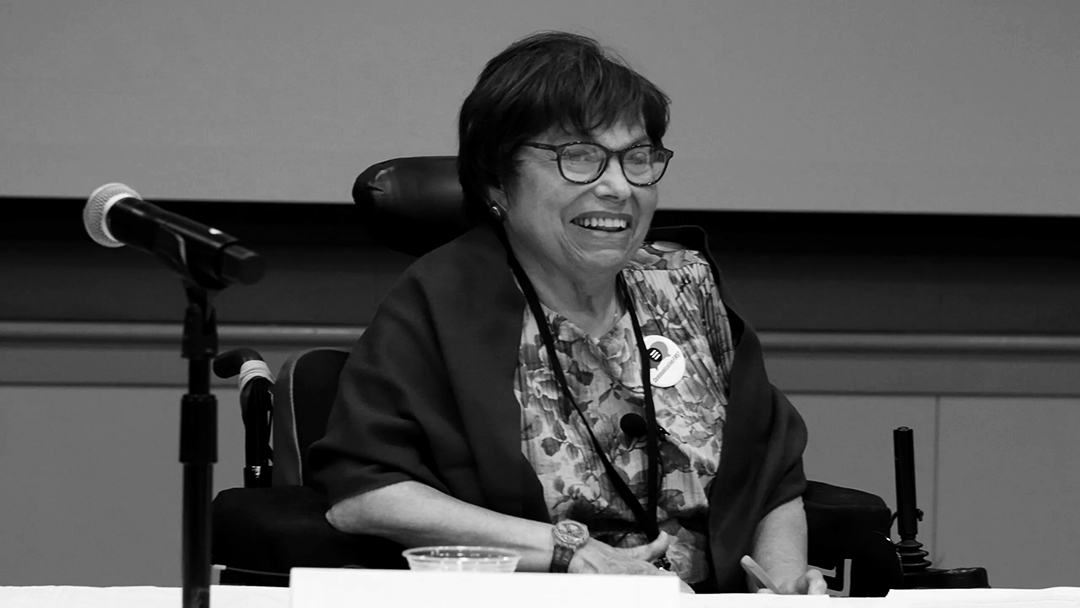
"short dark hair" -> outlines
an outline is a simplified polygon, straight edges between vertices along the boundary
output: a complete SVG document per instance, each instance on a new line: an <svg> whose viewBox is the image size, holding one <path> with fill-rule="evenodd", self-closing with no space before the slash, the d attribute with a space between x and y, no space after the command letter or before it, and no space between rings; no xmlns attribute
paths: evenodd
<svg viewBox="0 0 1080 608"><path fill-rule="evenodd" d="M573 133L587 134L622 122L631 126L641 124L653 145L661 145L668 126L670 100L657 86L631 68L616 54L604 48L594 39L572 33L550 31L533 34L517 41L487 63L473 89L464 102L459 115L458 175L465 197L466 209L474 216L486 206L488 187L501 187L516 174L514 154L521 144L554 127Z"/></svg>

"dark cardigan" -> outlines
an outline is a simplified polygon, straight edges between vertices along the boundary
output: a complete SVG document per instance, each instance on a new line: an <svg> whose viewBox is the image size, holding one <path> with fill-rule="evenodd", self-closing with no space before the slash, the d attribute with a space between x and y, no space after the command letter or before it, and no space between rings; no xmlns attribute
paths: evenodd
<svg viewBox="0 0 1080 608"><path fill-rule="evenodd" d="M316 483L325 490L331 503L401 481L415 480L459 499L504 514L545 522L550 520L540 482L521 450L520 406L512 391L525 303L508 266L506 252L493 228L483 225L418 260L400 277L352 352L340 378L339 392L328 421L326 436L311 446L309 461ZM712 265L736 344L719 470L709 490L710 511L709 524L710 549L718 592L745 591L746 582L737 560L750 551L757 523L772 509L802 494L806 484L801 458L806 441L805 424L785 397L767 381L759 340L752 329L735 313L716 265ZM695 228L653 230L648 239L677 242L708 255L703 233Z"/></svg>

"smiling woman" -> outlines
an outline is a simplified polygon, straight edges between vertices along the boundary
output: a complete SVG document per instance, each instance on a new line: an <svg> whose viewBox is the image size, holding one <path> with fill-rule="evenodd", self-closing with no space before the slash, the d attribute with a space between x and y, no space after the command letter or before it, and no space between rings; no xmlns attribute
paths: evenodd
<svg viewBox="0 0 1080 608"><path fill-rule="evenodd" d="M459 117L458 176L471 212L488 221L416 262L390 292L345 366L325 437L310 450L311 469L332 503L328 518L339 530L381 535L408 546L458 544L503 546L521 552L521 570L678 575L686 591L736 591L748 589L738 559L750 553L786 593L823 593L824 580L806 565L806 523L801 502L806 427L785 397L770 385L764 373L759 340L734 310L699 231L649 231L659 198L658 185L673 154L662 145L669 118L667 95L591 38L547 31L517 42L486 64ZM629 434L622 429L626 417L644 419L644 433Z"/></svg>
<svg viewBox="0 0 1080 608"><path fill-rule="evenodd" d="M505 236L543 303L597 337L611 328L619 307L615 278L643 242L657 204L657 184L671 156L661 145L669 122L669 99L662 91L591 40L570 34L553 33L520 40L488 63L462 107L459 119L459 172L468 205L486 208L497 222L505 219ZM640 161L627 164L627 153L630 159L660 160L656 172L649 161L646 179L636 179L642 174Z"/></svg>
<svg viewBox="0 0 1080 608"><path fill-rule="evenodd" d="M590 182L582 184L567 180L557 166L562 162L552 152L523 147L517 155L516 173L504 180L505 186L489 186L489 203L499 216L505 215L505 231L507 239L543 303L549 308L559 312L590 335L601 336L612 327L619 305L616 295L616 278L643 243L658 202L657 185L635 186L625 177L622 162L611 162ZM620 150L639 145L645 129L620 124L587 135L598 144ZM550 131L540 137L552 144L561 144L560 139L580 139L583 135Z"/></svg>

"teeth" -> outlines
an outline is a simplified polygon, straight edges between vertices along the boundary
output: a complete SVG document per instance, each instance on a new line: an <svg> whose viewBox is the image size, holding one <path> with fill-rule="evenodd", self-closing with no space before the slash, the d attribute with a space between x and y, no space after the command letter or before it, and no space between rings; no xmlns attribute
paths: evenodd
<svg viewBox="0 0 1080 608"><path fill-rule="evenodd" d="M629 223L623 219L589 217L583 219L575 220L575 223L587 228L600 228L617 230L626 229Z"/></svg>

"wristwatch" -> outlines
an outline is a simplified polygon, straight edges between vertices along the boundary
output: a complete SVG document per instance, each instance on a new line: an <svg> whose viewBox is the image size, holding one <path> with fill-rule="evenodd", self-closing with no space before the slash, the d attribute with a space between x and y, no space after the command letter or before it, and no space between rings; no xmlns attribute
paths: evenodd
<svg viewBox="0 0 1080 608"><path fill-rule="evenodd" d="M577 549L587 543L590 537L588 529L584 524L571 520L564 520L555 524L553 528L554 550L549 571L555 573L568 573L569 564Z"/></svg>

